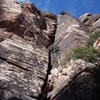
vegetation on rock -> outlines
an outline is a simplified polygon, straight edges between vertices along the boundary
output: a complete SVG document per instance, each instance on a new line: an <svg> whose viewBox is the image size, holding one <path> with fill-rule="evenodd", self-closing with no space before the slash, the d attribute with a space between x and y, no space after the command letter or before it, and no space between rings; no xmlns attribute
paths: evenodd
<svg viewBox="0 0 100 100"><path fill-rule="evenodd" d="M65 65L66 63L72 59L80 59L84 60L88 62L94 63L99 61L100 59L100 50L95 49L93 46L93 44L96 40L96 38L97 40L99 36L100 38L100 31L96 31L98 32L94 32L94 34L91 34L85 45L86 46L81 47L77 47L73 49L72 50L69 54L66 54L64 59L62 59L61 64L61 65Z"/></svg>
<svg viewBox="0 0 100 100"><path fill-rule="evenodd" d="M86 46L93 46L93 44L100 36L100 31L97 31L92 34L90 34L89 38L86 42Z"/></svg>
<svg viewBox="0 0 100 100"><path fill-rule="evenodd" d="M58 45L54 44L51 44L48 48L50 51L55 52L59 51L59 49Z"/></svg>

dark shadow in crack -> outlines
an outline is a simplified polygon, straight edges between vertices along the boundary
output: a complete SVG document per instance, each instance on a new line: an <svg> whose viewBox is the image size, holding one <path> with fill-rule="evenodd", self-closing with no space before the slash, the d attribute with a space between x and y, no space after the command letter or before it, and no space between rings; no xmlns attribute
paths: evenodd
<svg viewBox="0 0 100 100"><path fill-rule="evenodd" d="M48 80L48 77L52 68L51 61L51 51L49 49L48 60L48 68L47 73L45 78L44 83L41 90L42 91L40 95L38 100L47 100L47 93L46 88Z"/></svg>

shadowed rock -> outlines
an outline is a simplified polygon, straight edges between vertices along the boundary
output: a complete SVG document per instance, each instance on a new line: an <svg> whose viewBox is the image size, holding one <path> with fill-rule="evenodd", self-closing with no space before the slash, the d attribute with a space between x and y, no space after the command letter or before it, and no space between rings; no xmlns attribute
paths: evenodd
<svg viewBox="0 0 100 100"><path fill-rule="evenodd" d="M98 77L98 75L94 75L94 74L98 68L98 67L94 65L91 63L86 62L80 59L76 60L72 60L65 65L65 66L61 68L61 67L54 69L51 71L51 75L49 77L49 85L48 89L51 85L53 87L52 91L48 93L48 97L50 97L50 100L63 100L61 99L66 100L66 99L70 100L100 100L98 99L97 99L99 91L95 90L97 89L99 90L100 88L97 88L99 85L98 81L96 84L96 77Z"/></svg>

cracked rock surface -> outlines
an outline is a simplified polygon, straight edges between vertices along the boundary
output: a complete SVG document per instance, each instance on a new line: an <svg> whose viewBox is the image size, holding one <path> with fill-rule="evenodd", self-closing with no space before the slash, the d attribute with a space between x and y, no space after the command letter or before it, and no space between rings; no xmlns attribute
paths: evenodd
<svg viewBox="0 0 100 100"><path fill-rule="evenodd" d="M49 96L51 100L67 100L65 99L75 100L76 97L78 100L82 99L80 100L90 100L88 99L92 100L96 95L96 91L95 90L93 91L92 89L95 89L97 85L94 83L95 79L92 74L93 74L96 68L96 66L91 63L88 63L80 59L76 60L72 60L69 62L63 67L56 68L51 71L51 75L49 75L49 87L53 87L52 91L48 93L48 98ZM87 88L87 92L86 90Z"/></svg>
<svg viewBox="0 0 100 100"><path fill-rule="evenodd" d="M56 21L52 21L52 19L47 19L50 22L46 22L46 18L41 12L41 11L36 8L32 3L28 2L21 3L17 2L14 0L2 0L4 1L0 1L0 49L0 96L0 100L18 100L35 100L30 97L32 97L37 99L41 93L42 88L47 73L48 65L48 51L46 47L53 42L51 39L54 35ZM53 30L47 29L47 24L54 28ZM54 15L54 20L56 20L56 18Z"/></svg>
<svg viewBox="0 0 100 100"><path fill-rule="evenodd" d="M28 1L22 3L15 0L0 0L0 100L99 100L97 92L100 88L100 67L88 62L86 62L80 59L72 60L62 67L60 66L60 62L62 58L64 58L66 53L70 52L73 48L79 46L83 46L88 37L90 33L100 29L100 14L87 14L83 15L78 19L65 12L61 12L60 14L56 15L46 11L42 11L36 8L34 4L33 4ZM59 48L58 52L48 50L48 47L53 43L57 45ZM100 47L100 39L95 41L94 45L95 49Z"/></svg>

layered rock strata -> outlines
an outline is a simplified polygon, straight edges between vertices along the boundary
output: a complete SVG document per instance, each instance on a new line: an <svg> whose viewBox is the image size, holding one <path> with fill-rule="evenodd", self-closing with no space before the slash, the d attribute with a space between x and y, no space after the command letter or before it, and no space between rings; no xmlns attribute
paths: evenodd
<svg viewBox="0 0 100 100"><path fill-rule="evenodd" d="M100 71L99 66L93 64L80 59L72 60L63 66L60 65L61 61L65 56L68 53L75 47L79 46L83 46L88 38L90 33L95 31L100 30L100 14L87 14L83 15L79 18L76 18L65 12L61 12L60 14L56 15L45 11L41 11L35 7L35 5L29 2L30 1L21 3L14 0L1 0L0 3L0 100L35 100L39 99L40 100L67 100L65 99L72 100L99 100L98 97L99 97L98 92L100 89L100 80L99 82L100 74L99 76ZM54 42L54 46L59 48L59 50L48 50L48 47L53 44ZM99 37L94 44L94 46L97 50L99 47Z"/></svg>
<svg viewBox="0 0 100 100"><path fill-rule="evenodd" d="M44 83L47 73L49 60L48 62L48 55L49 51L46 47L53 42L52 38L53 36L54 38L55 26L56 22L51 19L47 19L50 22L46 22L46 17L41 13L41 11L36 8L32 3L28 2L21 3L17 2L14 0L2 0L4 1L0 1L0 14L1 12L0 19L0 92L1 94L0 99L3 98L6 100L10 99L15 100L14 98L24 100L33 100L31 97L35 98L39 98L39 96L42 92L42 87ZM53 30L48 29L49 25L54 28ZM56 20L56 18L54 15L54 20ZM29 97L25 97L28 96L30 96Z"/></svg>

